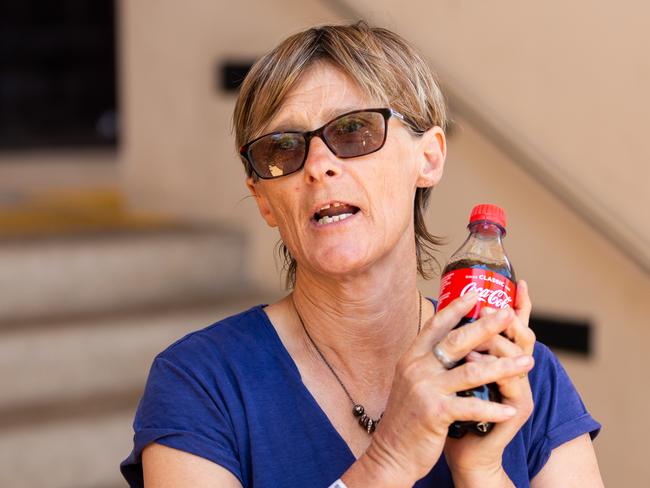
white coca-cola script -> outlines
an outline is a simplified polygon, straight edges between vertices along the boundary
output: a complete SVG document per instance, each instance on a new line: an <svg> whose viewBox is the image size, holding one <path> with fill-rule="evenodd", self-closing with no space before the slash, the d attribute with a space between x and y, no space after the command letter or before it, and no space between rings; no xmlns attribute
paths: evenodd
<svg viewBox="0 0 650 488"><path fill-rule="evenodd" d="M510 307L512 300L504 290L483 288L479 287L476 282L470 282L461 290L460 297L471 291L476 291L479 301L484 302L495 308L502 309Z"/></svg>

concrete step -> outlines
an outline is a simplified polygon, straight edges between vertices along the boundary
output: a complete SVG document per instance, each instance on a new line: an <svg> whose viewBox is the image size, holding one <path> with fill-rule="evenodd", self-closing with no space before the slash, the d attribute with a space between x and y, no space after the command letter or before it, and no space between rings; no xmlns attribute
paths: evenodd
<svg viewBox="0 0 650 488"><path fill-rule="evenodd" d="M3 188L5 182L0 182L0 238L59 236L63 234L78 234L115 231L151 229L155 229L175 223L175 219L168 216L132 211L125 204L123 196L116 186L95 186L91 188L80 186L52 189L42 188L42 185L35 185L30 189L23 188L13 191L9 188ZM3 173L0 166L0 178Z"/></svg>
<svg viewBox="0 0 650 488"><path fill-rule="evenodd" d="M81 319L75 322L45 323L40 327L16 328L0 333L0 429L39 422L46 422L63 417L80 408L111 409L111 398L139 397L154 356L174 341L187 333L207 326L221 318L245 309L261 300L250 295L229 297L222 296L218 302L163 310Z"/></svg>
<svg viewBox="0 0 650 488"><path fill-rule="evenodd" d="M118 464L131 450L133 416L154 356L171 343L187 333L204 327L224 317L272 298L248 295L221 298L218 302L174 309L90 318L72 323L66 322L45 323L38 327L0 331L0 486L68 488L84 487L111 488L125 485L119 473Z"/></svg>
<svg viewBox="0 0 650 488"><path fill-rule="evenodd" d="M0 436L0 486L18 488L110 488L127 487L126 483L119 473L119 463L130 451L132 439L132 413L130 409L101 416L67 420L44 426L40 425L2 432Z"/></svg>
<svg viewBox="0 0 650 488"><path fill-rule="evenodd" d="M206 300L226 292L232 293L244 289L243 264L245 253L243 236L231 230L209 227L169 226L142 230L127 228L91 233L87 232L36 238L6 238L0 242L0 327L51 317L68 317L83 314L95 314L117 310L122 311L148 306L172 303L180 304L202 299Z"/></svg>

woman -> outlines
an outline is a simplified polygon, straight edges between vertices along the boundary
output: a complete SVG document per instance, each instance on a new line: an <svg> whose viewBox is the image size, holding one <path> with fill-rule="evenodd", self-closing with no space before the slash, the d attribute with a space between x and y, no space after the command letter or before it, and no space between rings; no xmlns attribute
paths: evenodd
<svg viewBox="0 0 650 488"><path fill-rule="evenodd" d="M430 191L441 179L446 152L444 103L437 84L423 60L396 34L359 23L349 26L329 26L307 30L285 40L253 67L243 84L234 115L237 142L248 177L247 184L267 225L278 227L289 263L288 281L293 292L275 304L259 306L184 337L156 357L135 421L135 448L121 470L132 486L214 487L491 487L590 487L602 485L589 435L595 436L600 426L587 412L561 366L526 326L531 308L526 284L520 281L515 309L487 315L470 325L452 330L477 299L471 295L436 313L435 302L422 298L416 287L416 273L427 274L428 249L436 242L424 226L422 215ZM490 435L448 439L447 432L453 420L479 420L497 423ZM501 404L455 396L456 392L491 382L497 382L504 400ZM465 358L468 362L451 370L444 365Z"/></svg>

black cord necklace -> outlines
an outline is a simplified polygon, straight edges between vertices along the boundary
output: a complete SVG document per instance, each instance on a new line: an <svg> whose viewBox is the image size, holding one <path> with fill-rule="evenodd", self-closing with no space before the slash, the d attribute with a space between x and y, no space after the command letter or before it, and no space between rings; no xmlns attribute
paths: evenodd
<svg viewBox="0 0 650 488"><path fill-rule="evenodd" d="M322 353L309 333L299 312L292 297L292 304L304 331L306 334L309 340L318 353L321 358L330 370L350 400L353 405L352 412L355 418L358 418L358 423L368 434L372 434L383 417L383 411L378 419L373 419L366 414L363 405L354 401L351 395L338 375ZM419 308L418 331L418 336L420 332L422 321L422 296L419 292Z"/></svg>

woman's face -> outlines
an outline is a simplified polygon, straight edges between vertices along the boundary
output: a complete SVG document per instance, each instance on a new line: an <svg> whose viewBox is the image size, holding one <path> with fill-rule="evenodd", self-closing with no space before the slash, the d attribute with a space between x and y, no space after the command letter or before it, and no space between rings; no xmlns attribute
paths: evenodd
<svg viewBox="0 0 650 488"><path fill-rule="evenodd" d="M408 263L415 254L413 227L413 205L416 188L435 185L441 177L445 150L444 136L439 128L432 129L422 136L414 136L398 118L390 117L387 138L382 149L369 155L348 159L338 159L319 138L312 139L303 169L290 175L271 180L247 181L249 188L255 197L262 215L269 225L278 227L283 241L297 261L299 269L341 278L359 273L391 257ZM308 131L320 127L337 116L353 110L382 107L381 103L368 99L353 81L342 72L326 62L315 62L286 97L279 111L261 133L288 130ZM342 220L325 223L316 219L331 213L350 213L350 206L354 214Z"/></svg>

